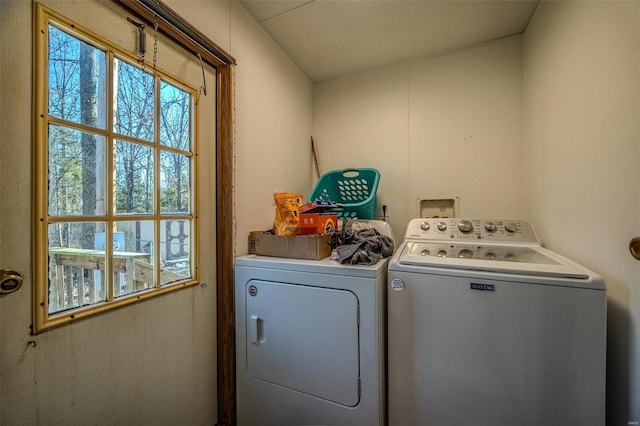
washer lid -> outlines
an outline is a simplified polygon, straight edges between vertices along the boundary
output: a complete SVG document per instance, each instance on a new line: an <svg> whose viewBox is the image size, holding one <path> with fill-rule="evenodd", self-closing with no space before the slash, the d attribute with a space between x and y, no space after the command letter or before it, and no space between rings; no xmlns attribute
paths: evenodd
<svg viewBox="0 0 640 426"><path fill-rule="evenodd" d="M589 279L590 275L589 271L568 259L548 250L538 246L464 244L451 244L432 242L407 242L402 248L398 263L404 265L486 271L511 274L558 277L578 279Z"/></svg>

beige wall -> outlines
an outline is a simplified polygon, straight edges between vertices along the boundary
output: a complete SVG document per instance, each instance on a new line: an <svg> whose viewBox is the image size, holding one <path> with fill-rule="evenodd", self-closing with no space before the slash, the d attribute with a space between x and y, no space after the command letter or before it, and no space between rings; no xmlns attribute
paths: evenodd
<svg viewBox="0 0 640 426"><path fill-rule="evenodd" d="M273 191L284 191L305 194L311 186L310 160L311 156L311 131L313 84L268 36L242 5L233 2L234 18L232 22L231 50L238 60L236 87L236 157L235 186L237 231L237 255L247 254L247 238L250 231L272 229L275 207L273 200Z"/></svg>
<svg viewBox="0 0 640 426"><path fill-rule="evenodd" d="M311 82L269 36L242 5L236 1L212 1L168 0L169 5L230 53L237 59L235 100L236 104L236 143L235 200L237 244L235 248L237 255L247 254L247 238L250 231L272 229L275 210L273 195L275 191L297 192L306 195L311 190L311 129L313 86ZM222 18L228 16L228 21Z"/></svg>
<svg viewBox="0 0 640 426"><path fill-rule="evenodd" d="M460 213L470 217L524 217L522 119L522 69L521 36L513 36L452 54L413 63L403 64L317 84L315 88L313 133L320 156L321 173L351 167L374 167L380 171L381 179L378 194L378 210L381 217L381 205L386 203L388 220L398 240L402 240L407 222L417 216L417 201L418 197L437 198L460 197Z"/></svg>
<svg viewBox="0 0 640 426"><path fill-rule="evenodd" d="M525 136L528 215L547 246L581 262L603 275L608 284L607 425L637 424L640 419L640 263L629 256L628 241L640 232L640 1L625 2L541 2L525 34L524 41Z"/></svg>

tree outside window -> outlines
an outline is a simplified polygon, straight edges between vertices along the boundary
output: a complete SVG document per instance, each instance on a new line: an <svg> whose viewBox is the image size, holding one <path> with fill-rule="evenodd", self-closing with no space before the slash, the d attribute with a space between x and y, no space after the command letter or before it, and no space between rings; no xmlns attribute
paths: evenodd
<svg viewBox="0 0 640 426"><path fill-rule="evenodd" d="M46 57L38 58L40 81L46 81L46 114L39 114L44 121L36 139L36 154L47 159L37 171L36 196L43 200L37 210L36 251L42 277L38 276L37 329L46 328L51 319L71 320L87 312L103 310L196 282L194 245L195 199L194 89L156 69L143 68L125 53L103 41L95 40L68 24L47 18L43 40Z"/></svg>

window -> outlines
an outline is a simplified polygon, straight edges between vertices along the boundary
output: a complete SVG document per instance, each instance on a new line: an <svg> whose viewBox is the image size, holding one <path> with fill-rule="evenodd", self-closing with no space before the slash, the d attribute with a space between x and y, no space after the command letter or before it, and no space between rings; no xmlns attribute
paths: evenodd
<svg viewBox="0 0 640 426"><path fill-rule="evenodd" d="M198 273L196 246L196 153L195 126L197 90L149 64L141 66L136 57L43 8L38 8L38 33L36 49L36 106L34 155L35 189L35 332L99 312L197 283Z"/></svg>

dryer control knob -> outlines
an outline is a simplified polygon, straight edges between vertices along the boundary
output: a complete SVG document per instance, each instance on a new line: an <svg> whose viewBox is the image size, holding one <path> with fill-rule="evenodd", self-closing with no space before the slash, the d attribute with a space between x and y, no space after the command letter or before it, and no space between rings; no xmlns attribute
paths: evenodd
<svg viewBox="0 0 640 426"><path fill-rule="evenodd" d="M436 226L439 231L445 231L447 228L447 226L445 222L438 222Z"/></svg>
<svg viewBox="0 0 640 426"><path fill-rule="evenodd" d="M461 232L466 233L473 231L473 225L471 221L467 220L463 220L458 223L458 228Z"/></svg>
<svg viewBox="0 0 640 426"><path fill-rule="evenodd" d="M458 253L458 257L461 258L468 259L472 259L473 257L473 251L468 249L463 249Z"/></svg>
<svg viewBox="0 0 640 426"><path fill-rule="evenodd" d="M430 226L428 222L422 222L420 225L420 229L424 231L428 231L430 228Z"/></svg>

